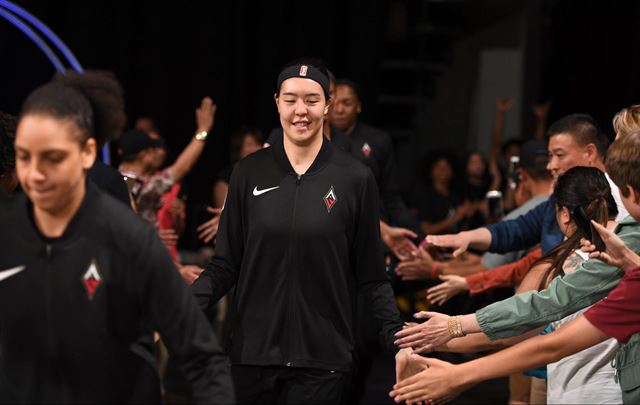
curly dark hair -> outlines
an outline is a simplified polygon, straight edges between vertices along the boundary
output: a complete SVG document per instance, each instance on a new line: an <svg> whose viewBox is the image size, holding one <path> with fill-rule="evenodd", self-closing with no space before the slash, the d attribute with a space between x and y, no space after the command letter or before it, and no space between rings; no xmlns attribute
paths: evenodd
<svg viewBox="0 0 640 405"><path fill-rule="evenodd" d="M17 125L17 117L0 111L0 177L7 173L12 173L15 169L15 152L14 147L15 133Z"/></svg>
<svg viewBox="0 0 640 405"><path fill-rule="evenodd" d="M82 132L82 143L92 136L99 146L116 139L121 135L126 123L126 118L124 110L124 93L121 86L112 73L104 71L87 71L83 73L69 71L63 74L59 73L48 83L34 90L28 97L22 107L21 116L32 114L46 114L59 119L71 119Z"/></svg>

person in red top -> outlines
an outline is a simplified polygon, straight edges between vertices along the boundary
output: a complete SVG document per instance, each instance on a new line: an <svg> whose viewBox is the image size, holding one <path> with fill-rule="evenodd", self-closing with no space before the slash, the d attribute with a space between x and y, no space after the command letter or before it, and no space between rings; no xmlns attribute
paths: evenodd
<svg viewBox="0 0 640 405"><path fill-rule="evenodd" d="M471 274L463 277L455 274L445 275L438 277L445 282L430 288L427 291L427 299L432 303L438 305L442 305L449 299L458 294L468 291L470 295L476 295L490 290L495 288L517 286L521 283L524 278L528 273L532 266L541 256L541 248L538 247L516 262L506 264L495 268L490 271L484 271Z"/></svg>
<svg viewBox="0 0 640 405"><path fill-rule="evenodd" d="M618 286L606 297L584 313L584 317L594 326L609 337L612 337L624 343L628 343L633 334L640 333L640 266L626 273Z"/></svg>

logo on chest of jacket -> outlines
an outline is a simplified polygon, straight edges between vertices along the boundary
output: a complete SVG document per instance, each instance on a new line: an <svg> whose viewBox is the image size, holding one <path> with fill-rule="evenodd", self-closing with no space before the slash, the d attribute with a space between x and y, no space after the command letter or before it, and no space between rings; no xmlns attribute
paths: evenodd
<svg viewBox="0 0 640 405"><path fill-rule="evenodd" d="M335 204L337 201L337 197L333 187L332 185L331 187L327 193L324 197L324 201L327 208L327 211L330 212L332 208Z"/></svg>
<svg viewBox="0 0 640 405"><path fill-rule="evenodd" d="M98 287L102 284L102 277L99 271L95 260L92 260L90 266L84 274L82 278L82 282L87 294L89 300L92 300Z"/></svg>
<svg viewBox="0 0 640 405"><path fill-rule="evenodd" d="M365 142L361 149L364 156L368 158L370 155L372 151L372 150L369 144Z"/></svg>

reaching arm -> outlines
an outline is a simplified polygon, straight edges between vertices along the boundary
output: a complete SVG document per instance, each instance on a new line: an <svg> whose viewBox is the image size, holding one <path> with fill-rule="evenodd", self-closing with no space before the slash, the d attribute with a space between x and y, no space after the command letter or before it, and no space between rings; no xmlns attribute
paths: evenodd
<svg viewBox="0 0 640 405"><path fill-rule="evenodd" d="M536 118L536 120L533 139L544 139L546 131L547 123L547 119L550 108L552 104L551 99L541 104L535 105L533 108L533 112Z"/></svg>
<svg viewBox="0 0 640 405"><path fill-rule="evenodd" d="M483 227L474 230L461 232L457 234L443 235L428 235L426 238L427 242L439 247L451 248L454 249L453 256L457 257L471 247L480 250L484 250L488 249L492 242L492 234L487 228Z"/></svg>
<svg viewBox="0 0 640 405"><path fill-rule="evenodd" d="M541 257L541 249L538 248L514 263L510 263L496 268L489 271L473 274L466 277L469 291L471 295L482 293L494 288L517 286L524 278L535 261Z"/></svg>
<svg viewBox="0 0 640 405"><path fill-rule="evenodd" d="M234 403L234 397L228 361L219 345L211 327L172 262L167 252L150 226L144 233L137 234L132 244L141 248L134 264L136 271L131 273L135 280L140 300L154 327L161 335L171 356L180 366L186 378L191 384L194 402L199 404L210 403Z"/></svg>
<svg viewBox="0 0 640 405"><path fill-rule="evenodd" d="M410 238L416 238L417 236L414 232L408 229L396 227L392 227L385 223L384 221L380 220L380 232L382 240L385 244L396 256L400 260L406 260L410 258L417 252L417 248Z"/></svg>
<svg viewBox="0 0 640 405"><path fill-rule="evenodd" d="M194 137L189 143L169 169L173 180L177 183L188 173L199 158L204 148L205 143L204 140L199 140ZM197 133L204 132L210 132L214 124L215 111L217 107L209 97L205 97L202 101L200 107L196 109L196 113Z"/></svg>
<svg viewBox="0 0 640 405"><path fill-rule="evenodd" d="M351 258L355 268L355 274L358 286L367 301L371 311L381 328L381 335L385 341L388 349L394 352L398 349L394 344L394 333L402 328L402 322L395 301L393 291L385 273L383 255L379 232L379 211L376 203L378 194L375 181L371 172L367 171L366 181L361 190L356 232L352 243Z"/></svg>
<svg viewBox="0 0 640 405"><path fill-rule="evenodd" d="M504 116L507 111L513 106L513 100L505 97L498 97L496 104L496 114L493 131L491 151L490 156L490 160L497 161L500 151L502 145L502 141L504 130Z"/></svg>
<svg viewBox="0 0 640 405"><path fill-rule="evenodd" d="M221 208L224 204L228 190L229 185L226 181L219 180L215 182L213 189L213 194L214 208Z"/></svg>
<svg viewBox="0 0 640 405"><path fill-rule="evenodd" d="M458 365L454 365L433 359L419 358L414 358L429 368L396 384L390 394L396 402L408 401L413 402L432 400L454 396L463 390L479 382L528 370L553 362L604 341L609 338L588 322L585 317L581 316L559 330L546 335L536 336L514 346L485 357L469 362Z"/></svg>
<svg viewBox="0 0 640 405"><path fill-rule="evenodd" d="M531 292L518 295L490 305L476 312L475 319L485 333L492 339L496 339L513 336L522 333L535 327L555 321L586 307L593 304L607 295L609 291L616 287L624 274L622 270L614 266L608 265L597 259L590 259L581 264L579 269L562 277L558 277L553 280L547 289L539 292ZM616 230L617 235L632 251L640 251L640 224L630 220L619 224Z"/></svg>
<svg viewBox="0 0 640 405"><path fill-rule="evenodd" d="M200 276L194 283L191 288L201 308L207 313L211 311L214 304L227 293L230 288L236 283L244 251L245 241L242 217L243 204L242 197L244 187L241 166L238 166L232 175L226 204L221 215L217 236L216 253Z"/></svg>

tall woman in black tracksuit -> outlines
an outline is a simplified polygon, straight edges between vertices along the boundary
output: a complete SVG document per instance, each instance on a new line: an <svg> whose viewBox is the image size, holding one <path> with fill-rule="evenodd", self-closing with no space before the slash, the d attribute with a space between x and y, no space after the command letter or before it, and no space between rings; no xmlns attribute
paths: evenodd
<svg viewBox="0 0 640 405"><path fill-rule="evenodd" d="M121 91L113 78L95 74L80 75L70 73L32 92L24 104L15 138L17 174L24 193L0 212L0 403L161 403L161 392L151 344L153 330L159 331L170 351L179 361L192 385L194 401L200 403L228 403L234 401L229 373L212 331L152 227L137 217L130 208L97 188L86 176L96 157L96 145L118 133L125 123Z"/></svg>
<svg viewBox="0 0 640 405"><path fill-rule="evenodd" d="M395 347L393 334L402 326L391 288L384 273L378 218L377 189L370 170L347 154L332 146L322 135L323 123L328 106L329 79L325 73L312 65L292 65L280 72L275 100L284 136L269 148L258 151L238 163L233 172L217 238L216 255L192 287L201 306L207 310L235 284L236 288L230 319L231 334L229 352L238 402L267 403L338 403L352 361L355 293L360 288L367 296L370 309L380 322L389 347Z"/></svg>

